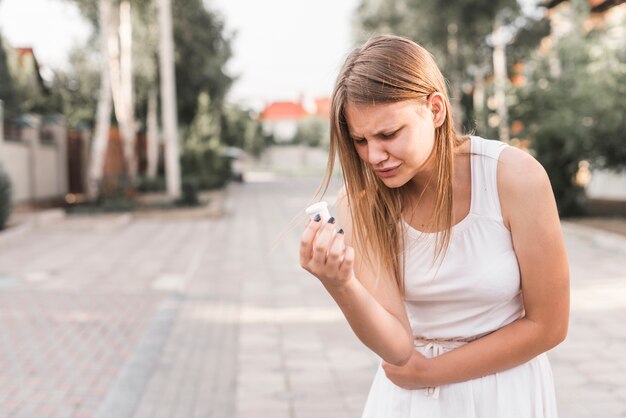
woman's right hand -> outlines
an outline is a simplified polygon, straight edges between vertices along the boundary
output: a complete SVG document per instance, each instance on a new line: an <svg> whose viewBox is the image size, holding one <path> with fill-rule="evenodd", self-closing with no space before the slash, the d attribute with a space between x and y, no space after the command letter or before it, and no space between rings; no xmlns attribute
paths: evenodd
<svg viewBox="0 0 626 418"><path fill-rule="evenodd" d="M348 284L354 277L354 249L350 246L345 245L343 231L335 232L334 217L327 222L309 220L305 230L302 235L300 249L300 263L302 267L320 280L325 287L340 288Z"/></svg>

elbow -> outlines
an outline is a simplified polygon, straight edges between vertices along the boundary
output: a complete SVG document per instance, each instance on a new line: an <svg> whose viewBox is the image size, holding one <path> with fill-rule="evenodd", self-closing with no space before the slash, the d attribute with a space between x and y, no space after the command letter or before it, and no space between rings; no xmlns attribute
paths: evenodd
<svg viewBox="0 0 626 418"><path fill-rule="evenodd" d="M555 332L556 336L556 341L555 346L560 344L560 343L564 342L567 337L568 333L568 323L565 323L564 325L560 327L560 329Z"/></svg>
<svg viewBox="0 0 626 418"><path fill-rule="evenodd" d="M398 367L402 367L408 363L414 353L414 349L412 344L406 347L402 347L397 353L393 353L387 358L383 358L384 361L388 363Z"/></svg>
<svg viewBox="0 0 626 418"><path fill-rule="evenodd" d="M554 327L550 330L548 334L548 338L545 338L548 344L547 351L555 347L564 342L567 337L568 333L568 322Z"/></svg>

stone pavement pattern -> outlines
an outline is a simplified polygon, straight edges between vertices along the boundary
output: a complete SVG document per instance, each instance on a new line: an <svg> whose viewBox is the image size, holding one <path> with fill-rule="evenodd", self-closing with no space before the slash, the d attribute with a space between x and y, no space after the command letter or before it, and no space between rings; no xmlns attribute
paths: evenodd
<svg viewBox="0 0 626 418"><path fill-rule="evenodd" d="M226 215L219 219L192 220L142 219L120 222L110 218L71 217L0 242L0 417L202 418L338 418L359 417L378 360L354 337L337 308L318 282L298 267L298 239L305 218L301 212L314 192L317 182L304 179L232 185L228 192ZM626 418L626 245L609 245L565 224L572 276L572 313L569 339L549 353L555 374L561 418Z"/></svg>

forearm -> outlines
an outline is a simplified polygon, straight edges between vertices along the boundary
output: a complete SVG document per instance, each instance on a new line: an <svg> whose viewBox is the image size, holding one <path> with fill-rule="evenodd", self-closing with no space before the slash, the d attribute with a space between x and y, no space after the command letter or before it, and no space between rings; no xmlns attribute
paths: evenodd
<svg viewBox="0 0 626 418"><path fill-rule="evenodd" d="M410 330L404 327L401 321L383 307L356 278L351 280L347 285L340 288L325 287L342 311L350 326L358 338L368 347L382 358L386 362L400 366L406 363L410 358L414 350L413 339Z"/></svg>
<svg viewBox="0 0 626 418"><path fill-rule="evenodd" d="M435 358L431 359L429 378L434 386L465 381L492 374L515 367L526 362L557 345L564 339L566 330L560 330L533 321L527 318L522 318L488 335Z"/></svg>

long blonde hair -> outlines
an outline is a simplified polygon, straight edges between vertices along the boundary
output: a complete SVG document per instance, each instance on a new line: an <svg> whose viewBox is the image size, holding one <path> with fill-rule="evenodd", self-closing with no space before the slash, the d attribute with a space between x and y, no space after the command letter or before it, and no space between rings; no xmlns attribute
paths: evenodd
<svg viewBox="0 0 626 418"><path fill-rule="evenodd" d="M347 58L337 79L332 96L330 122L330 147L326 173L319 191L322 195L329 187L337 153L343 171L346 194L351 215L355 242L361 251L362 256L378 262L378 269L382 269L394 278L400 291L404 293L404 231L401 218L405 202L402 197L405 186L396 189L388 188L359 157L349 133L345 113L346 103L363 104L391 103L412 100L424 103L430 94L437 92L442 94L446 110L446 116L442 125L435 130L435 186L436 194L434 208L428 223L429 229L437 231L435 247L435 259L445 254L450 241L453 220L453 191L452 187L454 150L464 140L456 135L444 78L430 53L411 40L397 36L385 35L371 38L363 46L352 51Z"/></svg>

